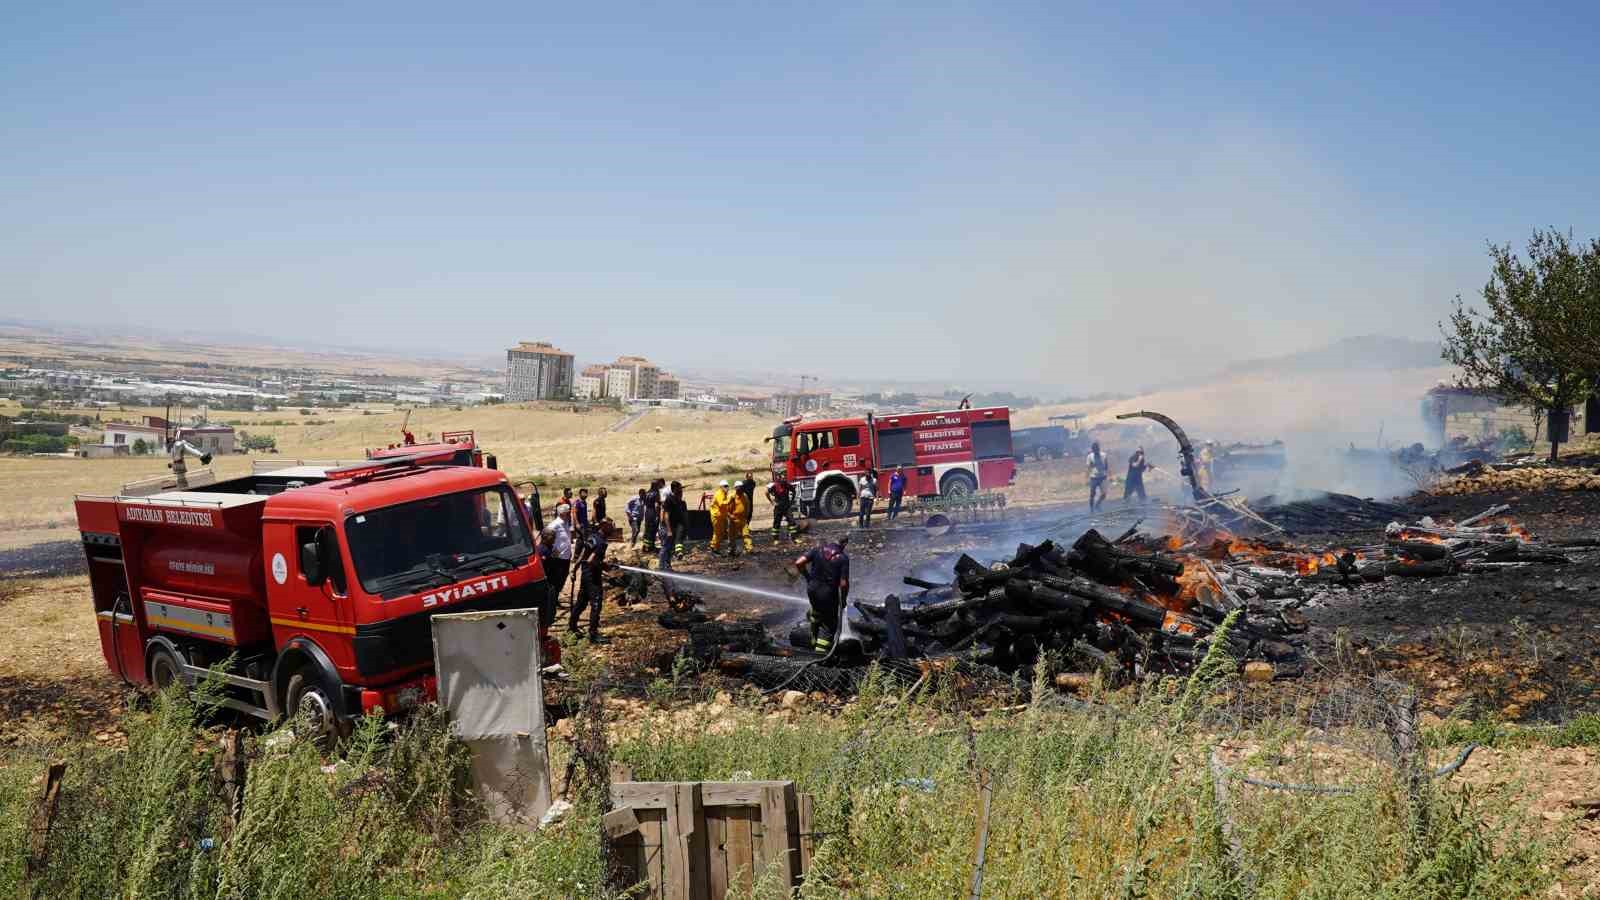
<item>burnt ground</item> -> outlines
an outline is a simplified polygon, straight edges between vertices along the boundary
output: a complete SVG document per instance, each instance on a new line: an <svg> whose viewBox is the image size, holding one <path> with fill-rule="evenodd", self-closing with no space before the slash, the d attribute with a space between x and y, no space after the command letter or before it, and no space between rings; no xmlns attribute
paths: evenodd
<svg viewBox="0 0 1600 900"><path fill-rule="evenodd" d="M1561 721L1578 714L1600 712L1600 551L1571 551L1573 565L1540 565L1494 573L1421 579L1392 578L1352 590L1325 588L1304 611L1312 625L1307 644L1314 658L1306 676L1378 669L1417 685L1436 715L1492 715L1510 721ZM931 539L907 520L893 530L876 526L864 535L851 527L852 596L877 598L905 590L898 582L906 573L947 581L950 563L963 551L983 559L1007 555L1018 541L1036 542L1077 507L1056 506L1010 512L1010 528L996 534L994 525ZM758 531L756 552L736 559L714 558L703 548L689 552L676 569L793 594L798 599L791 605L696 587L710 616L727 620L760 620L780 640L804 614L803 591L783 571L807 545L774 548ZM1440 497L1417 495L1404 502L1420 515L1459 520L1499 503L1511 504L1509 515L1540 541L1600 537L1600 492L1504 492ZM621 681L655 678L685 635L657 623L662 607L659 587L651 587L649 602L629 607L619 606L617 590L608 594L606 654ZM1295 537L1311 546L1348 547L1382 543L1382 528ZM845 529L843 523L821 523L810 540Z"/></svg>
<svg viewBox="0 0 1600 900"><path fill-rule="evenodd" d="M10 549L0 549L0 579L10 578L39 577L80 574L87 570L83 546L79 539L43 542Z"/></svg>
<svg viewBox="0 0 1600 900"><path fill-rule="evenodd" d="M1348 592L1333 589L1322 594L1323 607L1307 610L1313 646L1325 663L1335 667L1355 655L1418 684L1439 713L1494 714L1512 721L1562 721L1576 714L1600 712L1600 551L1572 552L1572 566L1541 565L1493 573L1422 579L1389 579ZM1440 497L1420 495L1406 501L1422 515L1460 520L1501 502L1512 506L1508 515L1526 528L1536 541L1600 537L1600 492L1502 492ZM1332 536L1352 545L1382 541L1381 531Z"/></svg>

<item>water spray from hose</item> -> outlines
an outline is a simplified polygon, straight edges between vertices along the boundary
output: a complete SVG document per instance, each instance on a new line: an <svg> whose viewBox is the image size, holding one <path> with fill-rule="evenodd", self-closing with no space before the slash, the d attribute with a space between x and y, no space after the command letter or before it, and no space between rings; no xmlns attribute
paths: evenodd
<svg viewBox="0 0 1600 900"><path fill-rule="evenodd" d="M776 600L789 604L807 604L806 598L795 595L698 576L679 573L668 570L655 570L619 564L618 568L624 571L640 573L649 576L666 578L720 590L739 593Z"/></svg>

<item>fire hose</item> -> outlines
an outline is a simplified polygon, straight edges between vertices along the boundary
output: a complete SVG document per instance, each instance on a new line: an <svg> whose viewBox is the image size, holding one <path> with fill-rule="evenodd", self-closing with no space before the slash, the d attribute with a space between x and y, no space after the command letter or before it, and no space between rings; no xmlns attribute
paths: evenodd
<svg viewBox="0 0 1600 900"><path fill-rule="evenodd" d="M1161 413L1145 410L1134 412L1116 415L1117 420L1125 420L1131 418L1146 418L1154 420L1167 428L1178 442L1182 461L1181 473L1188 478L1196 502L1202 502L1211 496L1208 490L1200 483L1197 472L1195 450L1184 430L1171 418Z"/></svg>
<svg viewBox="0 0 1600 900"><path fill-rule="evenodd" d="M844 640L848 611L847 596L841 596L839 603L839 628L826 653L818 659L809 661L797 669L782 682L774 687L763 692L763 695L769 696L787 688L804 673L812 667L830 660Z"/></svg>

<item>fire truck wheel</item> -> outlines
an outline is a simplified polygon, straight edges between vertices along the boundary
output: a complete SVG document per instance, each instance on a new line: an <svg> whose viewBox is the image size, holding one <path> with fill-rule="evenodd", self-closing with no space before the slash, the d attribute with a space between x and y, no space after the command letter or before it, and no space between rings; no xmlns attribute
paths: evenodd
<svg viewBox="0 0 1600 900"><path fill-rule="evenodd" d="M822 518L840 518L850 514L853 504L853 495L845 485L835 483L829 486L822 492L817 501L817 508Z"/></svg>
<svg viewBox="0 0 1600 900"><path fill-rule="evenodd" d="M941 496L948 498L957 498L969 496L977 491L977 484L970 473L962 471L955 471L947 474L941 481L940 490Z"/></svg>
<svg viewBox="0 0 1600 900"><path fill-rule="evenodd" d="M299 722L304 722L313 739L327 739L336 735L338 723L331 692L313 669L303 669L292 675L287 685L285 709L290 717Z"/></svg>
<svg viewBox="0 0 1600 900"><path fill-rule="evenodd" d="M164 690L174 684L185 685L182 678L183 664L171 650L158 643L150 649L147 665L151 684L158 690Z"/></svg>

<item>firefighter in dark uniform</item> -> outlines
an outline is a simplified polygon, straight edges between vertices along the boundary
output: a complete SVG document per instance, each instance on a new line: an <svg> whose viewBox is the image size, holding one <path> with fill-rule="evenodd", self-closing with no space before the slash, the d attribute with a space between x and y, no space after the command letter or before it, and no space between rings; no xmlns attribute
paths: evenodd
<svg viewBox="0 0 1600 900"><path fill-rule="evenodd" d="M813 650L826 654L832 647L840 628L840 617L849 593L849 558L845 548L848 541L848 535L841 535L835 543L817 545L795 561L794 566L806 579L813 639Z"/></svg>
<svg viewBox="0 0 1600 900"><path fill-rule="evenodd" d="M772 539L775 545L780 542L781 526L787 520L790 535L798 544L799 540L793 509L794 494L793 487L780 472L767 487L766 496L773 507Z"/></svg>
<svg viewBox="0 0 1600 900"><path fill-rule="evenodd" d="M605 571L616 567L606 561L607 542L617 536L617 529L610 519L602 519L582 535L576 561L580 574L578 593L572 605L568 627L569 633L578 634L581 614L587 606L589 611L588 636L591 643L604 643L599 628L604 588L602 577Z"/></svg>

